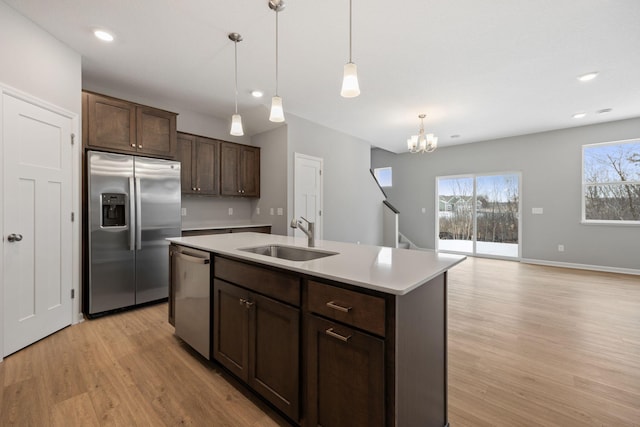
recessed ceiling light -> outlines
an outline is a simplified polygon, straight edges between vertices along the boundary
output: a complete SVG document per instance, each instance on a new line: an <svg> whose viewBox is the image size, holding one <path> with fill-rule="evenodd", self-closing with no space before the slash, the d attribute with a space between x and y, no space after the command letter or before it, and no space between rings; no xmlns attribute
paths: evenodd
<svg viewBox="0 0 640 427"><path fill-rule="evenodd" d="M607 108L599 110L596 112L599 114L603 114L611 112L613 110L610 108Z"/></svg>
<svg viewBox="0 0 640 427"><path fill-rule="evenodd" d="M110 42L114 40L114 36L111 34L103 30L94 30L94 35L99 39L103 41Z"/></svg>
<svg viewBox="0 0 640 427"><path fill-rule="evenodd" d="M572 116L573 118L578 119L582 118L586 116L586 113L582 112L578 112L580 113L577 113Z"/></svg>
<svg viewBox="0 0 640 427"><path fill-rule="evenodd" d="M256 98L260 98L263 97L264 94L263 91L257 90L253 90L252 92L251 90L251 95Z"/></svg>
<svg viewBox="0 0 640 427"><path fill-rule="evenodd" d="M597 71L593 71L595 72L590 72L585 74L578 77L577 78L578 80L582 82L586 82L594 79L597 77L598 73Z"/></svg>

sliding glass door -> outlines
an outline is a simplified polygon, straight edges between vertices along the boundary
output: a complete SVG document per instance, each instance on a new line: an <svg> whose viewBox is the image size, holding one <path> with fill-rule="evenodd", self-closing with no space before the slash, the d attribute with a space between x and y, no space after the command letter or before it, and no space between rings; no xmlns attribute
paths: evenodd
<svg viewBox="0 0 640 427"><path fill-rule="evenodd" d="M488 175L471 175L437 178L437 250L442 251L505 258L519 258L520 212L520 175L516 173Z"/></svg>

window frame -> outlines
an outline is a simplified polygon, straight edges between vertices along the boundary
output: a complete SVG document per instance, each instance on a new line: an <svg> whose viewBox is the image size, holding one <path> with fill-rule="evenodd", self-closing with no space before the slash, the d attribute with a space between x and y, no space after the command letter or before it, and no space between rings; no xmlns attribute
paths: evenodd
<svg viewBox="0 0 640 427"><path fill-rule="evenodd" d="M581 148L581 218L580 222L584 225L600 225L623 226L640 226L640 220L613 220L609 219L605 220L599 219L586 219L586 193L587 187L597 185L625 185L622 183L626 183L636 185L640 185L640 180L636 181L611 181L592 183L587 183L585 178L585 151L592 147L601 146L612 146L630 144L635 143L640 144L640 137L629 139L587 144L583 144Z"/></svg>

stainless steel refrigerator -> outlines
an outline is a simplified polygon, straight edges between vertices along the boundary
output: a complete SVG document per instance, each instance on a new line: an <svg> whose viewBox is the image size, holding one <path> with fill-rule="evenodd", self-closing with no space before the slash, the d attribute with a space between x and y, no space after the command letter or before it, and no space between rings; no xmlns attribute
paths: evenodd
<svg viewBox="0 0 640 427"><path fill-rule="evenodd" d="M85 288L86 295L84 311L88 316L162 299L168 297L169 263L167 237L176 237L181 235L181 203L180 162L92 151L87 151L88 192L88 284Z"/></svg>

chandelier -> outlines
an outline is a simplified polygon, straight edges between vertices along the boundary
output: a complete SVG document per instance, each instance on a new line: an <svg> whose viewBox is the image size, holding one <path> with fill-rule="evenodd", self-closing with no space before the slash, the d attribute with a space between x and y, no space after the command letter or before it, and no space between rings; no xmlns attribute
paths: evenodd
<svg viewBox="0 0 640 427"><path fill-rule="evenodd" d="M420 114L419 116L421 123L418 135L412 135L407 141L408 149L410 153L430 153L436 150L437 146L437 142L438 138L431 133L425 135L424 124L424 118L427 116L424 114Z"/></svg>

